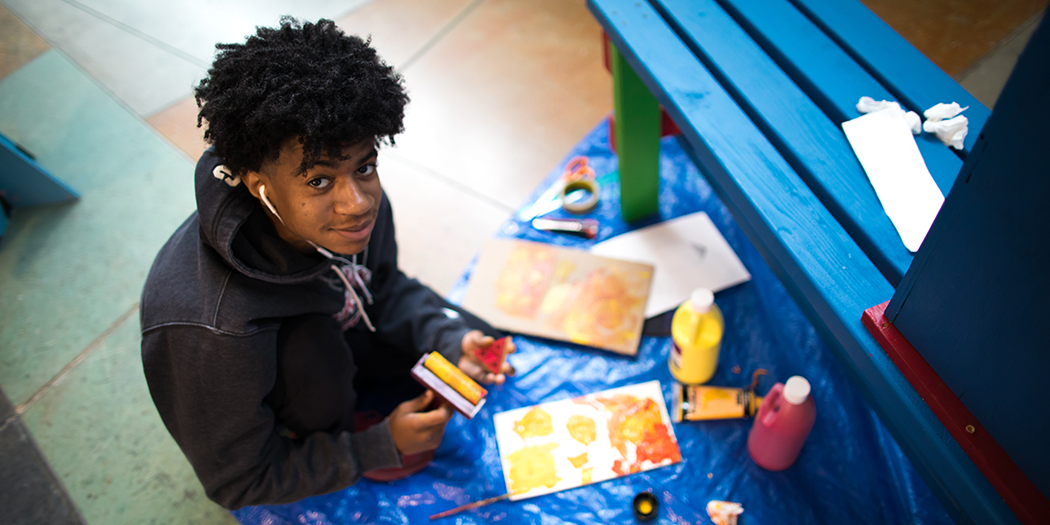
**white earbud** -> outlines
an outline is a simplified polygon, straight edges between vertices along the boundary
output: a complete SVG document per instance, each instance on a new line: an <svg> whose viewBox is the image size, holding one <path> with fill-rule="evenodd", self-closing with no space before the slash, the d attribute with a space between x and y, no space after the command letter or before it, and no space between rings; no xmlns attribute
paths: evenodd
<svg viewBox="0 0 1050 525"><path fill-rule="evenodd" d="M283 220L278 213L276 209L266 196L265 193L265 185L260 185L259 191L261 200L264 204L279 221L283 224Z"/></svg>

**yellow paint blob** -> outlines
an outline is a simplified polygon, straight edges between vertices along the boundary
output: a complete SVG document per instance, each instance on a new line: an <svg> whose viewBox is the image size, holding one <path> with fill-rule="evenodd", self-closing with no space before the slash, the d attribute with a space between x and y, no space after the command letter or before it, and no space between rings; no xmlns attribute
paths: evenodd
<svg viewBox="0 0 1050 525"><path fill-rule="evenodd" d="M586 452L585 452L577 456L567 458L574 467L579 468L583 465L588 462L588 456Z"/></svg>
<svg viewBox="0 0 1050 525"><path fill-rule="evenodd" d="M538 437L550 435L553 431L551 415L537 406L533 408L520 420L515 422L514 430L523 440L532 437Z"/></svg>
<svg viewBox="0 0 1050 525"><path fill-rule="evenodd" d="M582 470L581 475L581 484L584 485L591 483L592 477L593 467L589 467Z"/></svg>
<svg viewBox="0 0 1050 525"><path fill-rule="evenodd" d="M639 504L639 512L646 515L652 512L652 505L650 501L646 500L642 500Z"/></svg>
<svg viewBox="0 0 1050 525"><path fill-rule="evenodd" d="M553 442L542 445L525 447L511 454L507 458L510 463L509 475L510 483L510 491L517 493L526 492L533 489L542 487L551 488L561 480L557 475L555 461L551 451L559 446Z"/></svg>
<svg viewBox="0 0 1050 525"><path fill-rule="evenodd" d="M596 439L596 425L593 419L589 417L581 415L571 415L567 423L567 429L570 435L577 441L584 445L588 445Z"/></svg>
<svg viewBox="0 0 1050 525"><path fill-rule="evenodd" d="M707 405L715 401L732 401L733 397L730 392L725 389L710 388L705 390L702 397L702 407L706 408Z"/></svg>

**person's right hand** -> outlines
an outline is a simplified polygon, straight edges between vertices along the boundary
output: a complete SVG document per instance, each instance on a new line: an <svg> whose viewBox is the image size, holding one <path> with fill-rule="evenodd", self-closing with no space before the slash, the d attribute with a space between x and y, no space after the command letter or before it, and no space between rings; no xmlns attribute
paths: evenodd
<svg viewBox="0 0 1050 525"><path fill-rule="evenodd" d="M453 409L446 403L441 403L436 409L425 411L435 398L433 391L427 390L424 394L418 397L404 402L397 406L389 416L390 429L396 446L402 456L436 449L440 443L447 423L453 415Z"/></svg>

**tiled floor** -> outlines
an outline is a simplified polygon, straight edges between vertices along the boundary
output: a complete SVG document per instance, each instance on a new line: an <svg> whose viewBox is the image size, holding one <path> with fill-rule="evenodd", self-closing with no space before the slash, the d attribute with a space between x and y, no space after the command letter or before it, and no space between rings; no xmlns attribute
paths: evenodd
<svg viewBox="0 0 1050 525"><path fill-rule="evenodd" d="M151 260L168 235L194 208L190 178L193 161L203 149L190 90L207 68L215 41L239 41L256 24L273 24L286 9L306 18L330 17L348 32L371 35L381 54L404 74L412 99L403 136L380 156L383 183L394 204L403 268L444 294L481 246L559 161L565 153L611 109L610 77L601 65L600 30L580 0L316 0L296 2L175 0L148 3L125 0L0 0L0 130L35 153L42 164L83 194L76 204L17 211L0 248L0 384L21 417L0 416L0 448L23 422L88 523L226 523L234 520L204 497L194 475L158 419L143 381L138 353L138 297ZM1046 0L974 1L959 9L945 8L959 2L905 2L870 0L870 6L990 106Z"/></svg>

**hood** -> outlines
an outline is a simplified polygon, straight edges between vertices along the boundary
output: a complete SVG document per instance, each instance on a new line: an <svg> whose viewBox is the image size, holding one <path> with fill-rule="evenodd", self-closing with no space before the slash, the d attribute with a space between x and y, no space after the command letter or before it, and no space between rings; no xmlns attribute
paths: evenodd
<svg viewBox="0 0 1050 525"><path fill-rule="evenodd" d="M279 284L294 284L312 280L330 269L331 263L319 254L303 254L281 239L258 201L223 164L210 147L198 161L195 172L195 192L202 240L212 248L233 268L248 277Z"/></svg>

